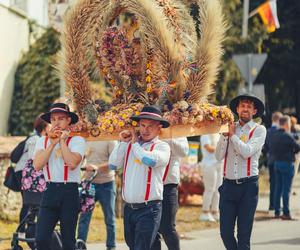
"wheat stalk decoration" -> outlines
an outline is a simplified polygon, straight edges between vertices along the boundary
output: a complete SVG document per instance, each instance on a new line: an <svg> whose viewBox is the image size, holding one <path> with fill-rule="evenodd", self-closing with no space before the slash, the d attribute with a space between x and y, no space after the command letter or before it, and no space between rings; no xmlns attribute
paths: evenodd
<svg viewBox="0 0 300 250"><path fill-rule="evenodd" d="M195 61L196 63L194 72L192 71L187 82L187 89L190 94L189 101L193 103L204 101L209 95L213 93L213 89L219 70L223 53L222 43L224 39L227 28L222 12L222 8L219 0L198 0L198 2L200 13L200 28L201 38L198 43L195 54Z"/></svg>

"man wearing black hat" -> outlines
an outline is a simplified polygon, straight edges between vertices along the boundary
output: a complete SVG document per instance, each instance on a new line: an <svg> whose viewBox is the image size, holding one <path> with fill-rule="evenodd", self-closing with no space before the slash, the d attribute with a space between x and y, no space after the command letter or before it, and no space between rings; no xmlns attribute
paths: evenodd
<svg viewBox="0 0 300 250"><path fill-rule="evenodd" d="M169 122L162 118L162 114L158 108L154 106L145 106L138 116L133 116L131 119L139 122L139 137L134 130L125 130L120 133L120 141L119 145L115 147L109 159L109 165L111 169L115 169L123 167L123 180L122 195L125 202L124 215L124 233L126 244L133 250L150 250L159 228L161 217L163 193L163 176L170 157L170 149L169 144L158 139L161 129L169 127Z"/></svg>
<svg viewBox="0 0 300 250"><path fill-rule="evenodd" d="M219 187L220 197L220 201L219 205L220 211L220 225L221 237L227 250L243 250L250 249L250 240L255 212L258 200L258 162L261 151L265 141L266 133L265 127L254 122L252 119L261 116L264 111L264 104L257 98L250 95L241 95L230 101L230 108L239 118L238 122L230 124L228 134L222 135L216 149L216 157L219 161L224 159L224 175L223 184ZM234 229L237 221L237 240L234 235Z"/></svg>
<svg viewBox="0 0 300 250"><path fill-rule="evenodd" d="M51 107L49 111L41 116L43 120L51 124L51 128L47 136L41 137L37 142L35 149L33 165L38 170L43 169L47 183L47 187L42 199L37 223L36 238L37 250L51 250L51 241L54 228L58 221L60 221L62 240L62 245L64 250L75 250L75 236L79 207L79 202L78 183L80 183L80 170L79 166L83 158L85 150L85 142L83 138L79 136L70 137L68 129L71 124L75 124L78 120L78 116L74 113L70 111L68 105L61 103L54 103Z"/></svg>

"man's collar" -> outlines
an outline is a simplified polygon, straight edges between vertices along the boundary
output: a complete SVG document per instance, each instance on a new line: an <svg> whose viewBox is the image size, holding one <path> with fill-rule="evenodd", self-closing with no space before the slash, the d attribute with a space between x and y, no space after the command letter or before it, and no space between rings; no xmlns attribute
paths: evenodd
<svg viewBox="0 0 300 250"><path fill-rule="evenodd" d="M152 139L153 140L146 142L141 141L143 140L139 140L139 142L141 145L147 143L155 143L159 140L159 136L156 136L156 137Z"/></svg>
<svg viewBox="0 0 300 250"><path fill-rule="evenodd" d="M256 125L256 123L252 120L251 120L245 124L243 125L246 126L247 126L251 129L255 127ZM237 126L242 127L243 127L238 120L237 125Z"/></svg>

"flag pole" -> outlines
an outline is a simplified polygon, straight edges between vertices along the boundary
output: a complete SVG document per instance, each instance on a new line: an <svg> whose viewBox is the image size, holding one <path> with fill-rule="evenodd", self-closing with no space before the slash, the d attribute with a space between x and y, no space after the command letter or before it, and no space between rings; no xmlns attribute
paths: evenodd
<svg viewBox="0 0 300 250"><path fill-rule="evenodd" d="M249 10L249 0L244 0L243 9L243 16L242 33L242 38L247 38L248 32L248 26Z"/></svg>

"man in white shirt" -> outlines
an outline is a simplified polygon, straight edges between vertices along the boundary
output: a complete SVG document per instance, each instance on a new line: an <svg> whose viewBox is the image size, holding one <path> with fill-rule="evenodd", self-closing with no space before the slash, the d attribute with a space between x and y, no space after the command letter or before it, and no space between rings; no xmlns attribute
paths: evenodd
<svg viewBox="0 0 300 250"><path fill-rule="evenodd" d="M256 97L249 95L239 95L230 102L230 109L238 116L239 121L229 125L229 132L225 135L221 135L216 151L216 158L220 160L224 159L224 177L223 184L219 187L220 197L220 226L221 236L226 249L231 250L240 249L238 250L250 249L250 241L254 217L258 200L258 162L261 150L265 142L266 134L266 128L252 121L252 119L261 116L264 111L264 104ZM237 241L234 235L235 222L237 221Z"/></svg>
<svg viewBox="0 0 300 250"><path fill-rule="evenodd" d="M189 146L188 141L186 137L178 138L163 140L169 144L171 150L171 154L170 161L166 168L163 178L164 185L162 207L162 214L159 231L151 250L161 250L161 239L160 234L162 235L166 244L169 249L176 250L180 250L180 241L179 236L176 230L176 215L178 208L178 185L180 181L180 159L188 155L189 150Z"/></svg>
<svg viewBox="0 0 300 250"><path fill-rule="evenodd" d="M79 200L78 185L80 182L80 164L84 156L85 148L85 142L83 138L79 136L69 137L69 133L68 129L70 125L78 122L78 116L74 113L70 111L68 105L61 103L53 103L49 111L40 117L46 122L51 123L51 128L47 137L43 136L37 142L34 155L33 164L36 170L43 169L47 185L46 190L43 194L37 223L36 238L37 250L50 250L53 230L59 220L60 224L62 239L62 245L64 250L75 250L75 235L79 209Z"/></svg>
<svg viewBox="0 0 300 250"><path fill-rule="evenodd" d="M97 175L92 182L95 188L95 201L100 203L103 211L106 228L107 235L106 240L106 250L114 250L116 247L116 239L115 235L116 231L115 218L115 204L116 196L115 175L115 171L108 168L108 160L113 148L117 145L117 141L87 141L86 164L87 176L91 177L90 176L94 173L90 171L97 171ZM82 241L86 242L88 234L89 228L90 223L93 211L89 211L82 214L81 212L78 225L78 242Z"/></svg>
<svg viewBox="0 0 300 250"><path fill-rule="evenodd" d="M169 144L158 139L161 129L169 127L169 122L162 118L162 113L156 106L145 106L138 116L133 116L131 120L139 122L140 136L138 136L133 129L131 131L127 130L120 132L120 142L114 149L109 159L109 168L116 169L123 167L123 181L122 196L125 202L124 215L124 233L126 243L131 250L150 250L159 228L161 217L163 193L163 177L165 170L170 158L170 149Z"/></svg>

